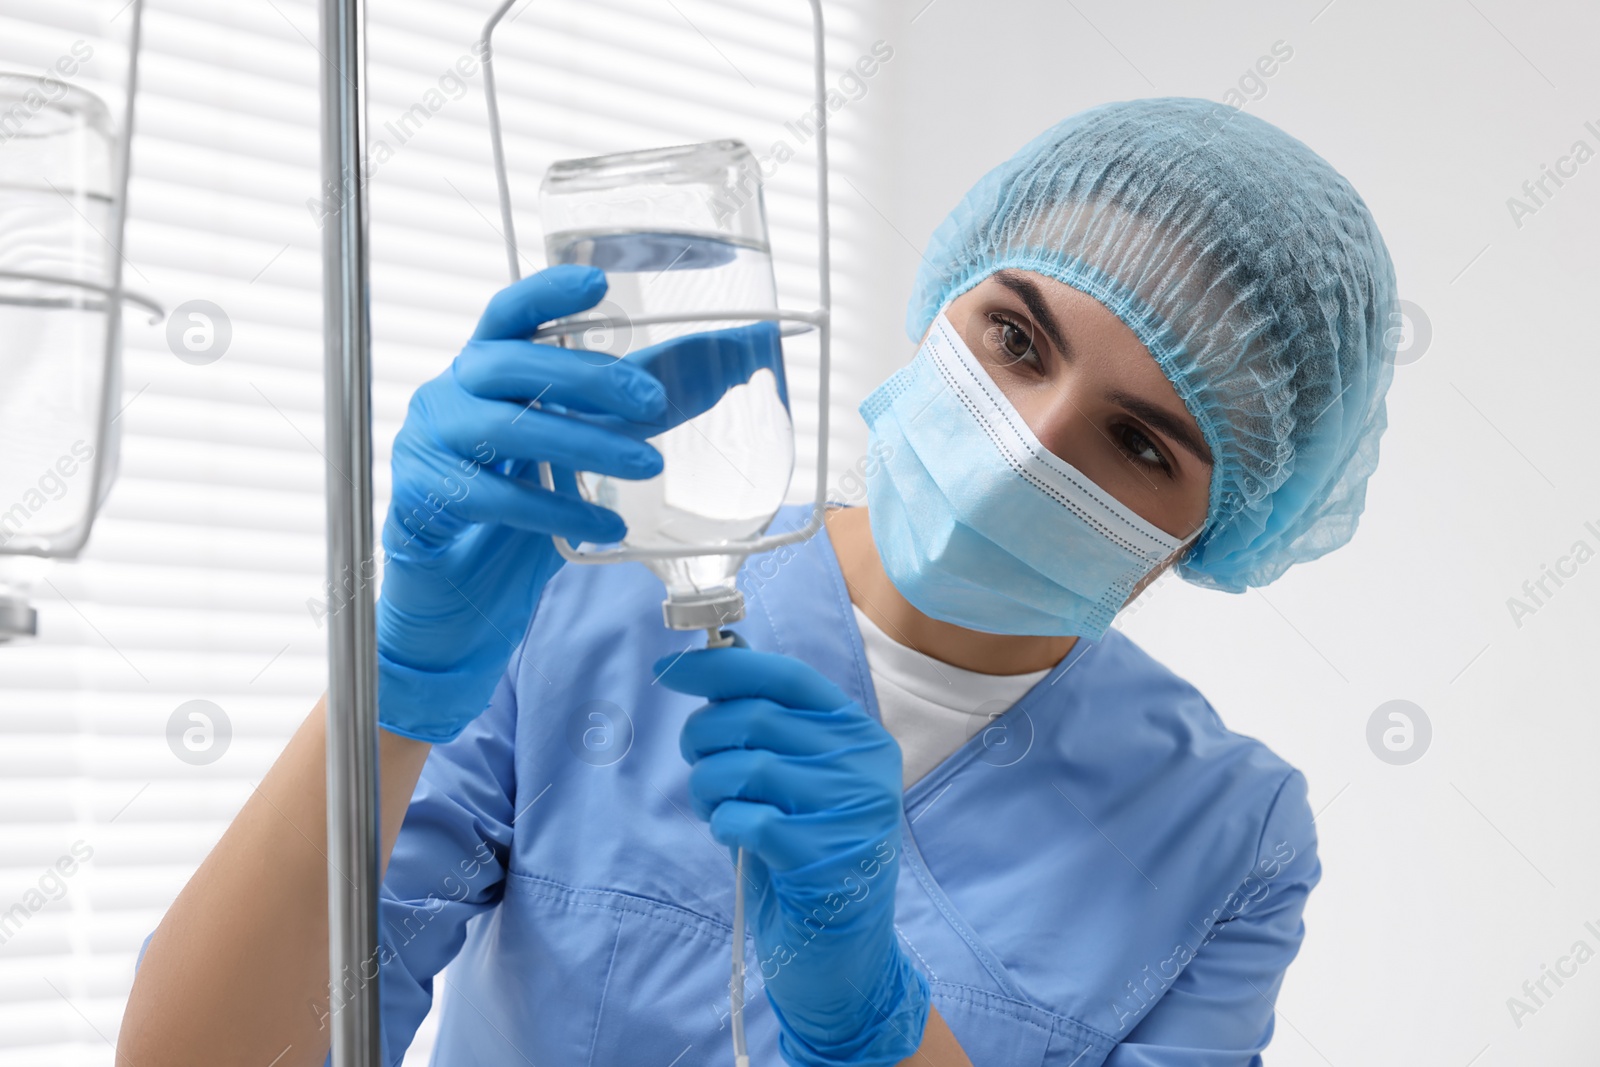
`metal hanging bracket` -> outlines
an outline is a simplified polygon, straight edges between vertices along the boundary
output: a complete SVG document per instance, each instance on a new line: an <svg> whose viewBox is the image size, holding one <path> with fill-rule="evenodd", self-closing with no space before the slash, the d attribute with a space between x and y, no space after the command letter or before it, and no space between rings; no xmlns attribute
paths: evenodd
<svg viewBox="0 0 1600 1067"><path fill-rule="evenodd" d="M746 540L658 549L621 548L584 552L560 536L552 539L559 553L569 561L586 564L709 556L753 555L810 538L821 528L827 497L827 461L830 412L831 342L830 229L828 203L828 166L826 121L818 122L816 140L816 185L818 238L819 307L812 312L731 309L641 316L628 320L632 326L691 321L775 321L800 325L798 329L784 329L784 336L815 328L819 334L819 369L816 483L813 504L806 524L792 531ZM478 43L484 72L489 127L509 277L514 283L522 277L493 61L493 40L496 29L518 0L503 0L486 22ZM826 115L824 28L820 0L808 0L812 11L814 104L819 115ZM534 340L615 324L610 317L598 315L542 327L531 336ZM540 482L545 489L555 488L549 463L539 463Z"/></svg>

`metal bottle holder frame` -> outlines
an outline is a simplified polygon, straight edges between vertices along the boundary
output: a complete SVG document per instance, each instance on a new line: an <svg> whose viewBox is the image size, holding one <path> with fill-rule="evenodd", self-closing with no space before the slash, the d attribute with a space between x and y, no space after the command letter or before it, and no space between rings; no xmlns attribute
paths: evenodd
<svg viewBox="0 0 1600 1067"><path fill-rule="evenodd" d="M123 286L124 240L142 29L143 0L132 0L125 90L112 179L113 194L110 233L106 238L113 251L109 286L84 280L30 272L0 270L0 280L35 282L57 287L77 289L100 298L96 303L87 305L58 297L0 295L0 304L38 308L87 307L107 312L100 396L97 424L103 428L110 425L120 382L119 364L122 340L121 315L125 304L134 304L146 310L156 322L165 314L158 302L128 290ZM27 555L46 558L76 559L88 541L106 489L106 447L97 448L91 467L91 502L86 517L73 536L49 547L14 548L0 544L0 556ZM37 613L20 598L0 597L0 643L14 636L30 636L36 632Z"/></svg>
<svg viewBox="0 0 1600 1067"><path fill-rule="evenodd" d="M803 527L781 534L767 534L755 539L676 548L644 549L629 547L583 552L558 535L551 539L564 560L585 564L708 556L748 556L807 539L821 528L827 493L827 456L829 425L831 313L824 32L820 0L809 0L813 18L813 63L815 107L818 118L816 141L816 185L818 233L819 306L815 311L732 309L644 315L620 320L604 315L591 315L541 327L531 337L536 340L607 326L632 326L715 320L796 322L819 331L819 372L816 489L810 516ZM485 24L480 40L489 124L502 225L510 277L514 283L522 277L519 248L514 223L493 64L493 34L503 18L519 0L504 0ZM549 463L539 462L540 482L546 490L555 488Z"/></svg>
<svg viewBox="0 0 1600 1067"><path fill-rule="evenodd" d="M807 523L794 531L747 540L669 549L618 548L597 552L582 552L559 536L551 538L559 554L568 561L587 564L708 556L748 556L807 539L821 528L826 502L830 385L831 304L827 170L825 53L824 30L820 0L808 0L812 11L814 104L817 118L816 177L818 232L819 307L813 312L732 309L637 316L621 323L610 316L592 315L542 327L533 334L533 340L604 326L637 325L715 320L796 322L819 330L819 370L816 493ZM493 33L516 0L504 0L485 24L480 40L491 141L509 273L513 283L522 277L513 215L493 65ZM736 1067L749 1066L744 1024L745 962L744 958L746 851L738 848L735 863L730 985L730 1030ZM734 618L698 619L692 610L683 629L706 626L709 646L730 645L733 639L720 630L720 623ZM549 463L539 463L540 482L547 491L555 487ZM669 626L674 624L670 600L664 607Z"/></svg>

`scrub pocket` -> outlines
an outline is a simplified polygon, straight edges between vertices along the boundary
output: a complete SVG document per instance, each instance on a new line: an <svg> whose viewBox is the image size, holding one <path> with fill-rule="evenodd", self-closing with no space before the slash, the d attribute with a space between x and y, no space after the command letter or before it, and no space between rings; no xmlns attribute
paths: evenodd
<svg viewBox="0 0 1600 1067"><path fill-rule="evenodd" d="M1022 1002L979 989L934 980L930 983L935 1005L976 1067L1011 1065L1036 1065L1040 1067L1100 1067L1114 1045L1105 1035L1069 1019Z"/></svg>
<svg viewBox="0 0 1600 1067"><path fill-rule="evenodd" d="M716 1064L733 1062L730 1014L731 927L723 923L668 904L618 894L619 932L594 1047L596 1065L667 1064ZM782 1064L777 1047L777 1024L762 988L751 941L746 944L745 1030L752 1063Z"/></svg>
<svg viewBox="0 0 1600 1067"><path fill-rule="evenodd" d="M729 925L674 905L625 892L575 887L513 871L507 875L504 899L469 943L467 953L477 958L467 972L495 976L494 989L469 989L467 975L458 983L462 997L479 1010L448 1011L441 1028L462 1024L463 1045L476 1051L486 1042L486 1019L510 1033L531 1035L534 1047L516 1050L532 1062L594 1067L635 1064L678 1065L732 1062L729 1002L731 931ZM762 990L753 951L747 951L746 1030L752 1062L779 1064L776 1022ZM510 972L493 962L496 941L516 946L517 966ZM499 1041L491 1062L521 1062Z"/></svg>
<svg viewBox="0 0 1600 1067"><path fill-rule="evenodd" d="M449 987L437 991L442 1009L433 1067L466 1067L471 1064L557 1064L574 1067L590 1064L602 1001L620 925L620 911L609 903L609 894L578 890L544 879L508 872L501 903L470 923L464 947L447 972Z"/></svg>

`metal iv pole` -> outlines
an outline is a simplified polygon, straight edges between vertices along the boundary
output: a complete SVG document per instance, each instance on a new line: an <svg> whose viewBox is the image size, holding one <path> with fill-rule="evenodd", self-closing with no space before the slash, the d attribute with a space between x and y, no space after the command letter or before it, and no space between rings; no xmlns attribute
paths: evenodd
<svg viewBox="0 0 1600 1067"><path fill-rule="evenodd" d="M319 0L322 50L322 190L336 205L324 225L325 437L328 577L335 588L350 592L347 608L329 617L329 681L327 707L327 829L331 1044L334 1067L381 1067L378 964L377 670L374 603L368 568L373 565L370 321L365 158L365 16L363 0Z"/></svg>

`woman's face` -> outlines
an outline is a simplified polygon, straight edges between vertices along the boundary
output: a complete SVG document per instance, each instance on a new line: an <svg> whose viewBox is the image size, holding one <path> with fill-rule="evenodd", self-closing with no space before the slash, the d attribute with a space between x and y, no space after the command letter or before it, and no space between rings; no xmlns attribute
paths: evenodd
<svg viewBox="0 0 1600 1067"><path fill-rule="evenodd" d="M1169 534L1187 540L1198 532L1206 516L1212 461L1199 429L1151 354L1120 319L1093 298L1065 284L1033 272L1013 269L998 272L950 302L945 315L1045 448L1072 465L1146 521Z"/></svg>

